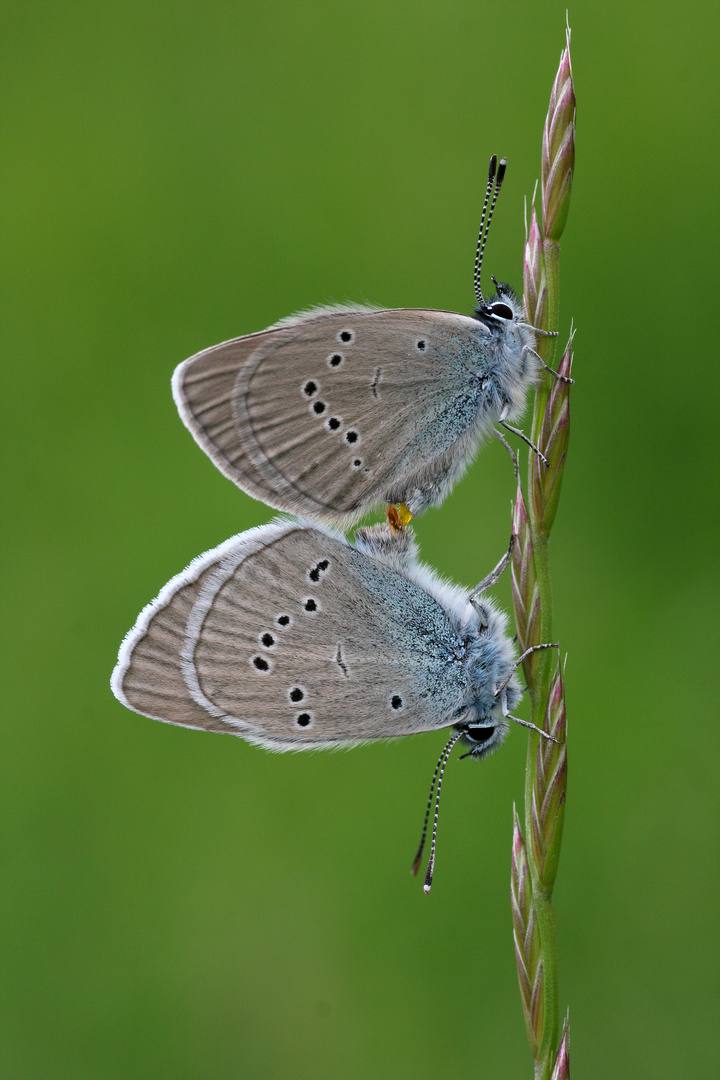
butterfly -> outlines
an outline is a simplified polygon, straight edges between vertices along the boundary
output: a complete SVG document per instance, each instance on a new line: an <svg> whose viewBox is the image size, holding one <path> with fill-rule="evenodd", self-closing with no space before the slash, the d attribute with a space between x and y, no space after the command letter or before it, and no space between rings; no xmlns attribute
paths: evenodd
<svg viewBox="0 0 720 1080"><path fill-rule="evenodd" d="M250 495L277 509L342 525L352 524L379 503L401 505L400 526L431 505L440 505L486 438L498 424L529 442L510 422L523 414L527 393L548 369L534 347L541 331L523 320L522 305L510 287L495 280L496 294L485 300L480 287L480 271L490 223L507 164L492 156L476 254L475 277L476 309L471 317L447 311L345 305L322 307L288 318L263 331L219 344L188 358L175 371L171 387L181 418L197 442L224 474Z"/></svg>
<svg viewBox="0 0 720 1080"><path fill-rule="evenodd" d="M480 594L496 580L509 559L509 553L468 599L465 591L442 580L418 559L411 527L396 531L387 524L358 529L352 543L341 533L303 519L279 519L234 537L200 557L167 584L141 614L121 646L111 685L116 697L131 710L173 724L238 735L250 742L278 751L344 746L448 728L454 729L437 768L443 767L455 742L462 740L470 757L483 758L502 743L511 721L539 730L511 713L522 695L513 643L506 632L506 616Z"/></svg>

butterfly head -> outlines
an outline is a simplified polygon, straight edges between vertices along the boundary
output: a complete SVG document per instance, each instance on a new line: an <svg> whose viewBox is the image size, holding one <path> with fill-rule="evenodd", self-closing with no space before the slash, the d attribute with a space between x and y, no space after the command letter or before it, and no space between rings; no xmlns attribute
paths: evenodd
<svg viewBox="0 0 720 1080"><path fill-rule="evenodd" d="M509 327L516 324L521 320L523 313L522 305L515 293L509 285L499 282L493 277L493 282L496 288L496 293L481 304L476 307L472 316L484 324L490 331L501 335L505 333Z"/></svg>
<svg viewBox="0 0 720 1080"><path fill-rule="evenodd" d="M522 687L514 674L515 660L513 644L507 634L507 618L488 599L484 599L474 607L472 622L465 634L467 685L465 698L457 712L454 725L468 748L467 756L475 758L485 757L502 743L509 728L503 713L516 704L522 696Z"/></svg>
<svg viewBox="0 0 720 1080"><path fill-rule="evenodd" d="M480 759L490 754L503 742L508 730L508 724L499 714L497 718L490 718L485 722L475 721L466 725L458 725L457 729L461 734L462 743L467 749L463 757L470 757L474 759Z"/></svg>

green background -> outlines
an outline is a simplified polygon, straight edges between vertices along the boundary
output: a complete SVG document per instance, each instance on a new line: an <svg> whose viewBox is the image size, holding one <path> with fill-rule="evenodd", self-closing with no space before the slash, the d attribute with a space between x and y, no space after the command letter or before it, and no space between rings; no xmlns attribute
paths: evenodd
<svg viewBox="0 0 720 1080"><path fill-rule="evenodd" d="M233 739L160 725L125 711L108 690L118 645L142 606L195 555L272 515L220 475L182 427L169 394L172 368L189 354L318 302L346 300L470 310L474 245L488 157L505 153L510 165L488 248L485 272L521 284L524 200L539 174L541 125L564 37L565 3L398 2L29 3L5 5L1 20L4 569L3 579L2 974L0 1072L5 1080L468 1077L531 1076L512 948L509 884L512 803L522 801L525 735L515 728L502 752L480 765L452 761L446 777L435 888L428 899L409 874L441 733L339 753L274 756ZM571 1007L573 1075L583 1078L709 1077L717 1066L718 940L717 459L718 71L718 5L629 2L571 7L578 119L576 176L561 265L562 333L577 325L570 456L552 546L557 631L566 652L571 767L565 841L556 891L562 1007ZM512 482L503 448L491 444L443 507L416 523L425 559L468 586L485 574L507 545ZM495 592L509 606L509 581Z"/></svg>

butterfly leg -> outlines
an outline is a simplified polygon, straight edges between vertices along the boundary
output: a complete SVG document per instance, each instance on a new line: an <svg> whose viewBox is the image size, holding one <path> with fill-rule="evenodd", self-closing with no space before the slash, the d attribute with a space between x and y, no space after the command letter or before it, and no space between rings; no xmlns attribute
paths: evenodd
<svg viewBox="0 0 720 1080"><path fill-rule="evenodd" d="M523 440L533 451L540 459L546 467L549 467L549 462L539 449L521 430L510 425L505 421L505 417L509 409L509 405L506 405L498 420L503 427Z"/></svg>
<svg viewBox="0 0 720 1080"><path fill-rule="evenodd" d="M550 741L560 744L560 741L556 739L548 733L539 728L530 722L518 718L509 713L507 701L507 691L503 688L501 699L501 707L503 716L507 719L509 719L522 726L532 730Z"/></svg>
<svg viewBox="0 0 720 1080"><path fill-rule="evenodd" d="M387 517L389 525L394 532L401 532L412 518L412 514L405 503L401 502L396 506L391 504L387 505Z"/></svg>
<svg viewBox="0 0 720 1080"><path fill-rule="evenodd" d="M516 661L506 679L494 689L493 694L496 697L504 691L518 667L522 664L527 657L533 653L544 649L555 648L559 650L559 643L544 643L528 647Z"/></svg>
<svg viewBox="0 0 720 1080"><path fill-rule="evenodd" d="M515 480L517 481L519 477L519 465L517 456L508 442L500 432L493 428L493 434L503 445L511 457L513 463Z"/></svg>
<svg viewBox="0 0 720 1080"><path fill-rule="evenodd" d="M507 551L496 566L473 590L469 598L469 602L476 608L476 602L480 595L488 589L497 583L509 564L514 542L514 536L511 535L509 547Z"/></svg>
<svg viewBox="0 0 720 1080"><path fill-rule="evenodd" d="M546 364L538 353L531 346L525 346L522 351L530 353L541 366L545 370L554 376L558 380L567 384L573 385L576 381L571 378L563 375Z"/></svg>

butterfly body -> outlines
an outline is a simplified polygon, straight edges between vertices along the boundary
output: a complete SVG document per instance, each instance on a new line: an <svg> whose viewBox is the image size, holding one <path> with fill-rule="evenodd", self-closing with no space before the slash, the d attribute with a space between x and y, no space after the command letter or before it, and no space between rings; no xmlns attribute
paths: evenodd
<svg viewBox="0 0 720 1080"><path fill-rule="evenodd" d="M471 606L462 590L443 581L418 560L410 529L397 534L386 525L358 530L354 544L332 530L300 520L278 520L235 537L202 556L168 584L140 616L123 643L112 681L113 693L132 710L173 724L232 733L276 751L345 745L456 726L466 734L473 756L481 756L503 741L507 726L504 716L521 695L505 618L488 600ZM506 682L501 698L496 689Z"/></svg>
<svg viewBox="0 0 720 1080"><path fill-rule="evenodd" d="M505 420L519 416L540 369L532 361L534 330L521 322L523 309L509 288L499 285L498 294L472 317L441 311L410 309L387 310L356 306L322 308L288 319L265 331L223 343L191 357L178 367L173 378L173 394L184 423L221 471L246 492L277 509L348 525L380 503L405 503L413 515L441 503L501 416Z"/></svg>

